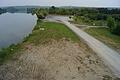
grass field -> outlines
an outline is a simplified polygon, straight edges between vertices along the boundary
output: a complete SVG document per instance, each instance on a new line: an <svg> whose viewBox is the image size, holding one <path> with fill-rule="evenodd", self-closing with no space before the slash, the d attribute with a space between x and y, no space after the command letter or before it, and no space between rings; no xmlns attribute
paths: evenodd
<svg viewBox="0 0 120 80"><path fill-rule="evenodd" d="M31 35L25 39L25 43L26 41L29 42L37 44L44 44L48 42L52 39L58 40L64 38L69 39L67 40L72 40L74 42L79 42L80 41L78 37L69 29L63 24L59 23L51 22L46 22L38 21L37 24L34 29L32 33L33 34L29 34Z"/></svg>
<svg viewBox="0 0 120 80"><path fill-rule="evenodd" d="M19 51L24 47L23 45L27 43L29 44L30 43L37 45L38 43L38 45L41 44L45 44L49 42L49 41L54 39L55 40L59 40L63 38L68 39L66 40L70 40L74 42L80 42L79 38L70 30L63 24L52 22L45 22L38 20L36 25L31 34L22 41L24 42L16 45L12 45L7 48L1 49L0 50L0 64L1 64L12 57L13 55Z"/></svg>
<svg viewBox="0 0 120 80"><path fill-rule="evenodd" d="M85 31L96 38L103 42L109 46L119 51L120 51L120 36L115 35L111 33L110 32L107 28L88 28L90 29L86 29Z"/></svg>
<svg viewBox="0 0 120 80"><path fill-rule="evenodd" d="M73 17L73 21L74 19L73 23L75 23L83 25L98 26L106 26L106 21L104 20L92 20L88 18L79 16L77 17Z"/></svg>

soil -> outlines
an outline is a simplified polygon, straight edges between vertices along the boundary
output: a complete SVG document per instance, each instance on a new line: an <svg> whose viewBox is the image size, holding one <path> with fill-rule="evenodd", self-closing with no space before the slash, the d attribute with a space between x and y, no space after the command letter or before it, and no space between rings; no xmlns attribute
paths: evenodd
<svg viewBox="0 0 120 80"><path fill-rule="evenodd" d="M53 40L48 43L44 45L40 45L26 44L25 47L26 49L18 53L22 55L18 55L14 56L14 58L1 66L0 67L0 80L112 80L115 78L111 71L104 65L102 60L90 49L89 50L88 46L83 43L74 43L71 41L64 39L58 40L60 41Z"/></svg>

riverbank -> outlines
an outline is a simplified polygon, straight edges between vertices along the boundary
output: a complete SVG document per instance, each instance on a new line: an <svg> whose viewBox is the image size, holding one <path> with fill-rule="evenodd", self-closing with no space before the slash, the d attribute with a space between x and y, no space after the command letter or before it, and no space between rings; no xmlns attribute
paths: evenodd
<svg viewBox="0 0 120 80"><path fill-rule="evenodd" d="M116 78L108 68L108 67L104 65L102 60L85 44L81 42L79 38L69 29L63 24L59 23L51 22L42 22L39 20L38 19L37 24L30 35L24 39L23 43L22 43L17 46L21 48L19 49L16 48L12 50L16 50L11 56L13 56L10 60L7 60L7 62L0 66L0 79L5 80L11 80L9 79L16 80L23 80L21 79L28 80L74 80L72 79L81 80L115 80ZM13 55L14 54L15 54L14 57Z"/></svg>
<svg viewBox="0 0 120 80"><path fill-rule="evenodd" d="M45 44L52 40L52 39L59 40L63 38L68 38L66 39L71 40L75 42L79 42L79 38L71 31L66 27L65 26L65 25L59 23L51 22L44 22L40 20L39 21L38 19L37 24L34 28L31 34L29 34L29 36L25 38L24 39L22 43L15 45L14 44L9 46L9 47L1 49L0 52L0 64L4 63L5 62L12 57L15 53L19 52L19 51L24 49L24 44L30 44L28 43L32 44L31 43L36 45L39 44Z"/></svg>

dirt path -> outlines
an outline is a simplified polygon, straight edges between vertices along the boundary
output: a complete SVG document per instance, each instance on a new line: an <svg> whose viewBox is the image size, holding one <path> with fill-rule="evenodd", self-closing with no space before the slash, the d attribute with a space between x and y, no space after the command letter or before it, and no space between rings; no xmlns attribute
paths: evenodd
<svg viewBox="0 0 120 80"><path fill-rule="evenodd" d="M105 64L108 65L108 66L113 72L116 76L120 78L120 55L115 51L107 46L103 43L91 36L85 32L78 28L72 24L71 25L69 21L68 23L69 18L66 16L50 16L52 15L48 16L48 20L51 19L49 20L55 21L59 21L63 23L69 27L67 28L69 28L74 32L81 38L82 38L85 43L86 41L86 45L87 43L89 47L94 50L97 54L98 55L102 58Z"/></svg>
<svg viewBox="0 0 120 80"><path fill-rule="evenodd" d="M14 57L14 59L5 64L1 66L0 67L0 80L111 80L115 78L112 74L111 72L103 63L97 56L94 52L90 50L87 46L82 43L81 44L75 43L70 42L72 41L67 41L63 39L58 42L56 41L51 41L53 42L46 44L48 45L41 45L37 46L31 45L26 45L26 50L19 53L22 53L21 56L17 57L19 56Z"/></svg>
<svg viewBox="0 0 120 80"><path fill-rule="evenodd" d="M114 73L116 76L120 77L120 55L115 51L104 44L98 40L91 36L86 33L73 25L68 22L69 21L62 20L64 24L65 24L72 30L81 38L96 52L100 57L104 59L104 61Z"/></svg>

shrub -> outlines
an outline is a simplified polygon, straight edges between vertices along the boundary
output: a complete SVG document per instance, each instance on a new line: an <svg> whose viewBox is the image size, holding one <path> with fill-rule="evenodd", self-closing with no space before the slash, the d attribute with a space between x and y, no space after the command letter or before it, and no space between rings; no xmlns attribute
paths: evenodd
<svg viewBox="0 0 120 80"><path fill-rule="evenodd" d="M107 19L107 25L110 29L111 33L115 28L116 26L114 18L113 18L109 16Z"/></svg>
<svg viewBox="0 0 120 80"><path fill-rule="evenodd" d="M120 35L120 23L118 21L114 30L111 32L117 35Z"/></svg>

